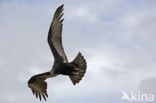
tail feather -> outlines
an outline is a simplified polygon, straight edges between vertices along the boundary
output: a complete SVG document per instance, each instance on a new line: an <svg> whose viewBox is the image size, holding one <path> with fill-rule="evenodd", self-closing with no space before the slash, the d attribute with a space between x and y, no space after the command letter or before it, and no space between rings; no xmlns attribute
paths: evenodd
<svg viewBox="0 0 156 103"><path fill-rule="evenodd" d="M74 74L69 76L71 80L74 85L77 83L79 83L79 82L82 78L84 75L86 71L87 65L86 61L80 52L79 52L75 59L74 58L73 62L70 62L75 65L75 68L74 68L77 72Z"/></svg>

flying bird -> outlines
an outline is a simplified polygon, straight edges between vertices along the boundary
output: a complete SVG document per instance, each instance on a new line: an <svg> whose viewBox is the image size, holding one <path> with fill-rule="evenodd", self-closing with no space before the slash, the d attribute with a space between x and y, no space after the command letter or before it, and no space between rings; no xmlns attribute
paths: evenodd
<svg viewBox="0 0 156 103"><path fill-rule="evenodd" d="M62 17L64 13L63 12L64 9L63 8L64 5L60 5L56 10L53 17L52 22L49 29L48 36L47 40L52 53L54 58L54 62L52 67L50 71L32 76L29 80L28 82L28 86L32 91L33 94L37 96L35 97L40 99L40 102L44 97L45 102L48 97L47 90L47 83L45 80L48 78L54 77L59 75L61 74L69 77L73 84L74 85L80 81L86 72L87 65L86 61L80 52L78 54L72 62L68 62L67 56L66 55L64 51L64 49L62 43L62 34L63 20L64 20Z"/></svg>

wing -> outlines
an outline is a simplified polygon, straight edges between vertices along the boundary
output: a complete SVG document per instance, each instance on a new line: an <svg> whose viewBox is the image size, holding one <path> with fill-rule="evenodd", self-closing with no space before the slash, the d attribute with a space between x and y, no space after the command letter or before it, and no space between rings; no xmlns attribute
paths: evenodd
<svg viewBox="0 0 156 103"><path fill-rule="evenodd" d="M35 93L37 99L39 96L40 101L42 98L43 97L46 102L46 99L48 96L46 88L47 90L47 82L45 81L47 78L55 76L55 75L50 74L50 72L46 72L46 73L39 74L32 77L28 82L28 87L30 87L34 95Z"/></svg>
<svg viewBox="0 0 156 103"><path fill-rule="evenodd" d="M55 61L59 61L68 62L67 58L62 45L62 28L63 24L62 23L64 19L62 19L63 14L62 10L63 12L63 5L59 6L61 7L58 7L54 15L49 31L48 36L48 42L50 47L55 59Z"/></svg>

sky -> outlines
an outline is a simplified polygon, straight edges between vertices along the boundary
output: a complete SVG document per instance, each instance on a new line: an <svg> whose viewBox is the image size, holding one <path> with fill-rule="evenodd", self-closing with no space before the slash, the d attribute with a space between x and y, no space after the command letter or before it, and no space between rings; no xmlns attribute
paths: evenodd
<svg viewBox="0 0 156 103"><path fill-rule="evenodd" d="M50 70L53 64L53 57L47 42L47 36L49 28L54 12L58 6L64 4L63 38L63 45L67 56L70 62L75 58L79 51L83 54L87 62L87 71L81 82L74 87L68 76L61 75L47 80L48 84L48 88L47 91L49 96L46 103L132 103L131 101L125 100L121 100L122 95L122 91L125 91L129 96L132 91L136 93L140 92L143 93L156 95L156 52L156 7L156 0L71 0L0 0L0 79L0 103L35 103L39 101L31 92L27 85L27 82L31 76L40 73L45 72ZM136 102L134 103L148 103L146 102ZM44 101L39 103L45 103Z"/></svg>

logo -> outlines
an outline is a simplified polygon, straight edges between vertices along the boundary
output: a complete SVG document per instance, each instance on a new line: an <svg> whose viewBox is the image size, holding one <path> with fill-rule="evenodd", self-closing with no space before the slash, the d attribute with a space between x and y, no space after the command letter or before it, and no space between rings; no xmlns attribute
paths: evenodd
<svg viewBox="0 0 156 103"><path fill-rule="evenodd" d="M138 92L131 91L131 93L129 93L129 94L124 91L122 91L122 95L121 100L126 100L134 102L135 101L141 102L146 101L147 102L151 102L155 101L154 94L150 93L152 94L141 93L140 91L136 91Z"/></svg>

